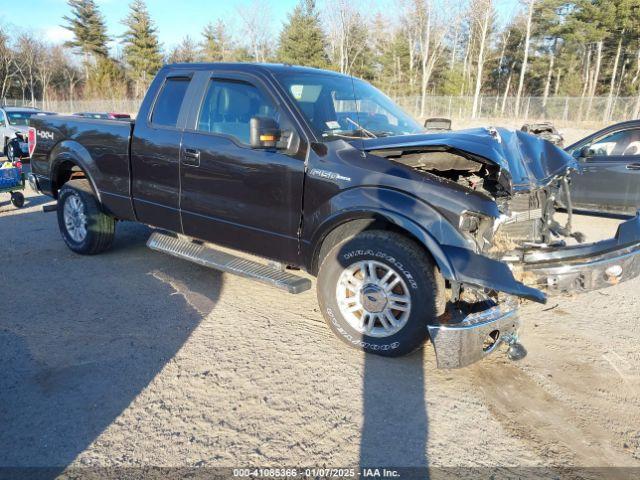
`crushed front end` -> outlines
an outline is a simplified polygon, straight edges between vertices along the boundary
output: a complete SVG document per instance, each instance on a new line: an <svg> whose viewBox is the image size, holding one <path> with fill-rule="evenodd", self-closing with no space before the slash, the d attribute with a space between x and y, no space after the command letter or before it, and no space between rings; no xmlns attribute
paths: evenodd
<svg viewBox="0 0 640 480"><path fill-rule="evenodd" d="M573 231L568 175L580 169L574 159L550 143L522 132L491 128L429 136L411 143L390 145L375 152L431 178L465 188L470 198L479 196L494 201L498 209L491 215L470 208L459 213L457 230L466 240L466 246L442 244L442 248L454 273L447 278L449 296L447 312L428 330L436 351L438 367L456 368L468 365L497 350L501 344L508 344L512 358L518 358L523 351L518 342L518 303L523 299L544 303L548 294L589 292L625 281L640 275L640 216L621 224L615 237L605 241L587 244L583 235ZM567 211L566 220L558 221L555 209L561 206Z"/></svg>

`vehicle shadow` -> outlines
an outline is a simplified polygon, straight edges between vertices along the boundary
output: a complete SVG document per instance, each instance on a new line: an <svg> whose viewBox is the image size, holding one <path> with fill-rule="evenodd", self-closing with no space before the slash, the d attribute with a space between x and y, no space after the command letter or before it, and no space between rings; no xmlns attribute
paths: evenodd
<svg viewBox="0 0 640 480"><path fill-rule="evenodd" d="M424 372L425 350L422 348L407 356L399 358L387 358L371 354L365 354L363 386L363 421L361 436L359 464L361 473L366 469L379 469L380 476L384 476L383 468L397 471L400 479L429 479L428 443L429 429L428 413L425 398L425 377ZM399 177L409 179L406 170L391 165L388 172ZM404 208L408 213L421 207L414 201L406 197ZM426 311L436 310L435 302L427 302ZM384 206L387 200L378 194L377 203ZM371 178L372 185L378 183L375 178ZM367 473L375 475L375 471Z"/></svg>
<svg viewBox="0 0 640 480"><path fill-rule="evenodd" d="M29 478L54 478L77 458L135 400L185 343L204 318L214 308L223 287L222 274L145 249L149 228L131 223L119 223L117 240L112 251L93 257L80 256L68 251L58 236L54 218L37 212L20 215L0 216L0 242L15 245L10 258L4 259L0 275L0 353L0 468L40 467L45 470L27 472ZM185 295L175 295L174 282L204 300L194 307ZM25 234L30 228L43 230L37 239Z"/></svg>
<svg viewBox="0 0 640 480"><path fill-rule="evenodd" d="M53 201L51 198L44 195L32 196L27 196L25 193L25 201L24 208L34 207L44 205ZM9 193L0 193L0 214L13 209L16 210L20 210L13 207L10 200L11 197Z"/></svg>
<svg viewBox="0 0 640 480"><path fill-rule="evenodd" d="M424 349L420 350L404 358L392 359L366 354L363 384L363 408L364 416L361 434L359 465L361 470L373 468L392 470L397 469L401 479L425 479L429 477L428 466L427 443L429 433L427 409L425 400Z"/></svg>

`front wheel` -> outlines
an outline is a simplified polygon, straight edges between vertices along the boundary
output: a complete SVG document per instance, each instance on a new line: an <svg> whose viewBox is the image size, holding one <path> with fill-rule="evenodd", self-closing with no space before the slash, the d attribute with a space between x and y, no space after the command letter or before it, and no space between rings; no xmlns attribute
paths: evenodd
<svg viewBox="0 0 640 480"><path fill-rule="evenodd" d="M80 254L91 255L104 252L110 248L114 239L116 222L115 218L103 212L93 193L89 183L85 180L72 180L63 185L59 192L57 213L59 228L66 244L73 251Z"/></svg>
<svg viewBox="0 0 640 480"><path fill-rule="evenodd" d="M6 152L8 161L13 162L14 162L20 159L21 157L19 146L18 145L17 146L15 141L10 141L7 146L6 148Z"/></svg>
<svg viewBox="0 0 640 480"><path fill-rule="evenodd" d="M428 335L427 325L435 321L444 311L444 282L429 254L412 240L396 232L366 231L344 241L332 248L322 262L318 277L318 299L325 320L337 337L349 345L367 352L387 356L400 356L410 353L422 346Z"/></svg>

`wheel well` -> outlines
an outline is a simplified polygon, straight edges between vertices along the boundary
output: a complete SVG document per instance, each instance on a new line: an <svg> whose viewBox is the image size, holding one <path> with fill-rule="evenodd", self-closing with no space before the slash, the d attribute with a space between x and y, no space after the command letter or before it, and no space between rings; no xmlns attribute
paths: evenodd
<svg viewBox="0 0 640 480"><path fill-rule="evenodd" d="M322 240L314 255L311 273L316 276L323 260L331 249L346 238L350 238L364 231L371 230L383 230L398 233L412 240L423 249L431 257L431 253L417 237L410 232L383 217L374 217L351 220L339 225L329 232Z"/></svg>
<svg viewBox="0 0 640 480"><path fill-rule="evenodd" d="M60 188L71 179L75 179L88 178L85 172L76 164L70 160L65 160L58 164L52 177L52 190L56 198Z"/></svg>

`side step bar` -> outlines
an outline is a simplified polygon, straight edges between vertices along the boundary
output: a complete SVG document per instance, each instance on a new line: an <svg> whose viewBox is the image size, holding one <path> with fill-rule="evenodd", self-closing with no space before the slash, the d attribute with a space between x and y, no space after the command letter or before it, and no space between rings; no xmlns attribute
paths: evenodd
<svg viewBox="0 0 640 480"><path fill-rule="evenodd" d="M149 248L214 269L248 278L286 291L293 294L300 293L310 289L312 284L309 279L297 276L251 260L238 257L222 251L184 239L158 232L153 232L146 244Z"/></svg>

